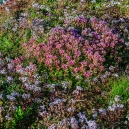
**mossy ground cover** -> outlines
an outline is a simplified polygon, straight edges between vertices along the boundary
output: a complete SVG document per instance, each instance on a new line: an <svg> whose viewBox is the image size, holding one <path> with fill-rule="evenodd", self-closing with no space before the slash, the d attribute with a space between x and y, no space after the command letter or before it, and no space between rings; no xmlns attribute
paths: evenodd
<svg viewBox="0 0 129 129"><path fill-rule="evenodd" d="M19 0L21 1L9 1L0 6L0 88L0 128L3 129L59 129L110 129L114 128L121 129L127 129L129 126L129 57L129 8L129 0L119 1L108 1L98 0L94 1L82 0L46 0L32 1L34 0L25 1Z"/></svg>

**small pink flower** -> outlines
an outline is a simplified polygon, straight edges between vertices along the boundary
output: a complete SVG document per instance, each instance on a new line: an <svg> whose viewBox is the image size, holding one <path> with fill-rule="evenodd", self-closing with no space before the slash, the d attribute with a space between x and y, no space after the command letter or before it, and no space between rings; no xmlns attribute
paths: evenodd
<svg viewBox="0 0 129 129"><path fill-rule="evenodd" d="M27 48L28 44L27 46L27 43L25 43L21 45L25 48Z"/></svg>
<svg viewBox="0 0 129 129"><path fill-rule="evenodd" d="M60 61L58 60L56 60L54 61L56 65L59 65L60 63Z"/></svg>
<svg viewBox="0 0 129 129"><path fill-rule="evenodd" d="M15 58L13 61L14 63L18 64L22 63L21 62L19 58Z"/></svg>
<svg viewBox="0 0 129 129"><path fill-rule="evenodd" d="M76 53L75 51L75 56L78 57L82 54L80 53L82 52L78 51Z"/></svg>
<svg viewBox="0 0 129 129"><path fill-rule="evenodd" d="M52 64L52 60L51 59L47 59L45 62L45 64L50 66Z"/></svg>
<svg viewBox="0 0 129 129"><path fill-rule="evenodd" d="M111 42L110 47L113 48L114 48L115 44L114 42Z"/></svg>
<svg viewBox="0 0 129 129"><path fill-rule="evenodd" d="M102 47L105 48L106 46L107 45L103 42L101 42Z"/></svg>
<svg viewBox="0 0 129 129"><path fill-rule="evenodd" d="M101 66L99 67L101 72L102 71L104 70L104 66Z"/></svg>
<svg viewBox="0 0 129 129"><path fill-rule="evenodd" d="M121 61L122 60L121 57L118 57L118 61Z"/></svg>
<svg viewBox="0 0 129 129"><path fill-rule="evenodd" d="M59 49L63 46L61 44L57 44L56 47L58 49Z"/></svg>
<svg viewBox="0 0 129 129"><path fill-rule="evenodd" d="M34 54L35 57L38 57L40 53L39 51L35 51Z"/></svg>
<svg viewBox="0 0 129 129"><path fill-rule="evenodd" d="M62 64L62 68L65 70L69 67L65 64Z"/></svg>
<svg viewBox="0 0 129 129"><path fill-rule="evenodd" d="M92 65L94 64L91 64L89 66L91 70L94 66Z"/></svg>
<svg viewBox="0 0 129 129"><path fill-rule="evenodd" d="M81 19L77 16L77 18L76 16L74 20L76 20L74 21L78 23L80 20Z"/></svg>
<svg viewBox="0 0 129 129"><path fill-rule="evenodd" d="M84 61L80 62L81 66L84 67L87 65L87 61Z"/></svg>
<svg viewBox="0 0 129 129"><path fill-rule="evenodd" d="M67 63L71 66L73 66L75 64L75 60L71 60Z"/></svg>
<svg viewBox="0 0 129 129"><path fill-rule="evenodd" d="M63 50L59 50L59 53L62 55L64 55L65 51Z"/></svg>
<svg viewBox="0 0 129 129"><path fill-rule="evenodd" d="M88 71L83 74L86 78L88 78L92 75L90 71Z"/></svg>
<svg viewBox="0 0 129 129"><path fill-rule="evenodd" d="M124 39L122 37L119 41L119 42L124 43Z"/></svg>
<svg viewBox="0 0 129 129"><path fill-rule="evenodd" d="M71 60L71 57L70 56L66 56L66 60L69 61Z"/></svg>
<svg viewBox="0 0 129 129"><path fill-rule="evenodd" d="M80 68L75 68L72 70L76 73L78 73L79 69Z"/></svg>
<svg viewBox="0 0 129 129"><path fill-rule="evenodd" d="M16 71L22 70L22 66L21 65L17 65L16 67Z"/></svg>

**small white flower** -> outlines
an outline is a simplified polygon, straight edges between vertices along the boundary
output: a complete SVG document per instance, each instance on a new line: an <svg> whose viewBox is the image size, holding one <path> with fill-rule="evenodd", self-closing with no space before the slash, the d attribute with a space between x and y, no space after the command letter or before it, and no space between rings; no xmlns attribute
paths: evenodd
<svg viewBox="0 0 129 129"><path fill-rule="evenodd" d="M109 105L112 105L113 103L113 101L111 101L110 100Z"/></svg>
<svg viewBox="0 0 129 129"><path fill-rule="evenodd" d="M35 102L40 103L42 102L42 99L39 98L35 98Z"/></svg>
<svg viewBox="0 0 129 129"><path fill-rule="evenodd" d="M39 112L39 115L43 117L44 116L48 115L48 112L44 111L43 112Z"/></svg>
<svg viewBox="0 0 129 129"><path fill-rule="evenodd" d="M11 12L10 11L8 7L5 8L7 13Z"/></svg>
<svg viewBox="0 0 129 129"><path fill-rule="evenodd" d="M77 79L81 79L83 77L79 76L76 76Z"/></svg>
<svg viewBox="0 0 129 129"><path fill-rule="evenodd" d="M76 86L76 90L81 91L84 89L80 86Z"/></svg>
<svg viewBox="0 0 129 129"><path fill-rule="evenodd" d="M128 48L129 46L129 42L126 42L125 44Z"/></svg>
<svg viewBox="0 0 129 129"><path fill-rule="evenodd" d="M0 114L2 112L4 108L1 106L0 107Z"/></svg>
<svg viewBox="0 0 129 129"><path fill-rule="evenodd" d="M14 97L17 96L19 97L21 95L17 92L15 91L10 94Z"/></svg>
<svg viewBox="0 0 129 129"><path fill-rule="evenodd" d="M113 75L111 76L118 77L118 74L114 74L116 73L112 74Z"/></svg>
<svg viewBox="0 0 129 129"><path fill-rule="evenodd" d="M97 125L95 121L90 120L88 121L87 122L89 129L97 129Z"/></svg>
<svg viewBox="0 0 129 129"><path fill-rule="evenodd" d="M87 121L86 114L87 113L83 112L81 114L81 112L78 114L77 115L79 118L79 122L84 123L82 122Z"/></svg>
<svg viewBox="0 0 129 129"><path fill-rule="evenodd" d="M129 122L129 113L126 117L128 120Z"/></svg>
<svg viewBox="0 0 129 129"><path fill-rule="evenodd" d="M107 71L106 70L105 75L110 76L111 74L112 73Z"/></svg>
<svg viewBox="0 0 129 129"><path fill-rule="evenodd" d="M51 84L51 88L55 88L56 85L55 84Z"/></svg>
<svg viewBox="0 0 129 129"><path fill-rule="evenodd" d="M32 3L32 7L34 8L38 8L39 6L39 4L37 3Z"/></svg>
<svg viewBox="0 0 129 129"><path fill-rule="evenodd" d="M13 111L17 109L17 107L16 106L12 106L8 109L10 110L14 110Z"/></svg>
<svg viewBox="0 0 129 129"><path fill-rule="evenodd" d="M13 79L13 77L9 76L6 78L10 81L14 80Z"/></svg>
<svg viewBox="0 0 129 129"><path fill-rule="evenodd" d="M40 9L44 9L46 7L44 5L40 5Z"/></svg>
<svg viewBox="0 0 129 129"><path fill-rule="evenodd" d="M41 91L41 87L39 87L35 86L33 90L34 92L38 91Z"/></svg>
<svg viewBox="0 0 129 129"><path fill-rule="evenodd" d="M124 18L120 18L121 23L122 22L125 22Z"/></svg>
<svg viewBox="0 0 129 129"><path fill-rule="evenodd" d="M95 3L96 3L96 0L93 0L90 2Z"/></svg>
<svg viewBox="0 0 129 129"><path fill-rule="evenodd" d="M16 100L16 98L10 95L6 95L7 98L12 101Z"/></svg>
<svg viewBox="0 0 129 129"><path fill-rule="evenodd" d="M3 74L7 74L6 70L5 69L1 69L3 70L0 70L0 73Z"/></svg>
<svg viewBox="0 0 129 129"><path fill-rule="evenodd" d="M71 108L71 107L66 110L69 112L75 112L76 109L75 108Z"/></svg>
<svg viewBox="0 0 129 129"><path fill-rule="evenodd" d="M73 116L70 121L72 129L73 128L74 129L78 129L78 122L74 116Z"/></svg>
<svg viewBox="0 0 129 129"><path fill-rule="evenodd" d="M82 1L82 3L87 1L85 0L80 0L81 3Z"/></svg>
<svg viewBox="0 0 129 129"><path fill-rule="evenodd" d="M114 66L110 66L109 69L111 71L115 69L115 67Z"/></svg>
<svg viewBox="0 0 129 129"><path fill-rule="evenodd" d="M46 10L49 11L50 11L50 8L46 7Z"/></svg>
<svg viewBox="0 0 129 129"><path fill-rule="evenodd" d="M124 105L122 104L117 104L117 107L120 108L124 108Z"/></svg>
<svg viewBox="0 0 129 129"><path fill-rule="evenodd" d="M6 65L9 65L7 66L9 70L10 69L13 69L13 64L10 63Z"/></svg>
<svg viewBox="0 0 129 129"><path fill-rule="evenodd" d="M22 96L23 99L25 100L31 97L31 95L29 94L25 94L25 92Z"/></svg>
<svg viewBox="0 0 129 129"><path fill-rule="evenodd" d="M15 32L17 29L18 28L13 28L11 29Z"/></svg>
<svg viewBox="0 0 129 129"><path fill-rule="evenodd" d="M10 118L8 113L5 117L8 121L9 120L11 119L11 116Z"/></svg>
<svg viewBox="0 0 129 129"><path fill-rule="evenodd" d="M3 99L3 94L0 94L0 99Z"/></svg>
<svg viewBox="0 0 129 129"><path fill-rule="evenodd" d="M97 77L94 77L93 80L95 82L99 81L98 80Z"/></svg>
<svg viewBox="0 0 129 129"><path fill-rule="evenodd" d="M76 94L79 95L79 91L78 90L74 90L72 93L72 94Z"/></svg>
<svg viewBox="0 0 129 129"><path fill-rule="evenodd" d="M99 108L99 113L102 114L106 115L106 109L102 108Z"/></svg>
<svg viewBox="0 0 129 129"><path fill-rule="evenodd" d="M92 113L92 117L95 119L96 119L98 115L97 112L93 114Z"/></svg>
<svg viewBox="0 0 129 129"><path fill-rule="evenodd" d="M62 83L62 87L65 89L67 89L69 83L67 81L63 81Z"/></svg>
<svg viewBox="0 0 129 129"><path fill-rule="evenodd" d="M49 129L56 129L57 126L54 124L52 124L52 125L47 128Z"/></svg>
<svg viewBox="0 0 129 129"><path fill-rule="evenodd" d="M118 102L120 101L120 96L118 95L116 95L114 99L117 103Z"/></svg>
<svg viewBox="0 0 129 129"><path fill-rule="evenodd" d="M8 84L9 83L13 81L13 77L12 76L8 76L7 79Z"/></svg>
<svg viewBox="0 0 129 129"><path fill-rule="evenodd" d="M108 110L113 111L115 111L117 108L117 106L110 106L109 105Z"/></svg>
<svg viewBox="0 0 129 129"><path fill-rule="evenodd" d="M46 111L45 105L41 105L43 106L40 106L40 109L44 111Z"/></svg>
<svg viewBox="0 0 129 129"><path fill-rule="evenodd" d="M22 77L20 78L23 83L27 81L28 80L30 79L27 77Z"/></svg>
<svg viewBox="0 0 129 129"><path fill-rule="evenodd" d="M7 62L11 62L12 60L10 58L6 57L5 58Z"/></svg>

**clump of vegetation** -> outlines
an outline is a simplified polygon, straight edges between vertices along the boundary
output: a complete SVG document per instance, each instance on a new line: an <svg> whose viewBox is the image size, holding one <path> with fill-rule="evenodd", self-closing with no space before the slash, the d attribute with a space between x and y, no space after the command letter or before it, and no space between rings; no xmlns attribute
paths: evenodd
<svg viewBox="0 0 129 129"><path fill-rule="evenodd" d="M128 69L129 61L129 30L128 7L128 1L118 2L120 1L110 2L106 2L99 0L94 1L80 0L39 0L38 2L30 0L29 1L16 0L7 2L1 6L0 13L1 18L0 23L0 129L15 129L19 128L26 129L79 129L118 128L129 128L129 67Z"/></svg>

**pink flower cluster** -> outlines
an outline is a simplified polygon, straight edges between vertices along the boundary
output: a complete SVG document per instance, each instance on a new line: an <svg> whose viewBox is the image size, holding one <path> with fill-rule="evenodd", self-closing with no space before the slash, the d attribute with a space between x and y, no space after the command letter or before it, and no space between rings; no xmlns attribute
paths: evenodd
<svg viewBox="0 0 129 129"><path fill-rule="evenodd" d="M34 55L39 62L43 62L45 66L51 70L55 69L56 70L62 70L66 72L67 74L68 69L76 75L80 74L85 77L89 78L93 75L100 73L104 71L104 63L107 59L105 57L107 53L110 53L110 56L114 56L112 57L117 60L117 59L121 60L121 58L116 54L118 54L117 49L121 47L123 42L123 39L119 39L119 35L117 34L113 34L111 30L104 21L99 21L98 19L94 18L95 19L91 19L91 25L93 28L85 28L83 31L82 29L81 36L74 28L70 27L67 29L62 28L64 27L56 27L52 29L51 30L49 34L48 43L43 43L37 44L34 42L25 43L23 46L30 52ZM94 29L94 31L90 31L93 30Z"/></svg>
<svg viewBox="0 0 129 129"><path fill-rule="evenodd" d="M83 17L85 16L76 16L74 19L75 25L85 27L87 21L88 20Z"/></svg>

